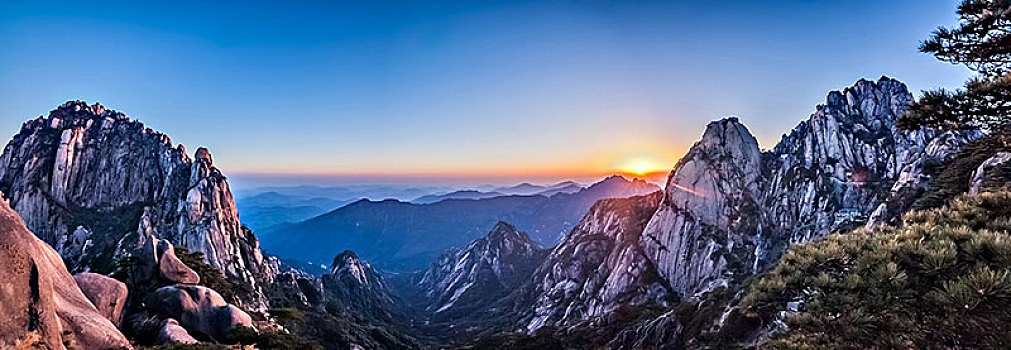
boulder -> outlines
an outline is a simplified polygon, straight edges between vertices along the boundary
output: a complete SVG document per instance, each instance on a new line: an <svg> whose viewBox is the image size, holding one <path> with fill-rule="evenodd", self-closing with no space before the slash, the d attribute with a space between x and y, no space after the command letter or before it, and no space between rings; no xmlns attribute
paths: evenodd
<svg viewBox="0 0 1011 350"><path fill-rule="evenodd" d="M233 328L239 325L252 327L252 319L248 314L233 305L228 304L216 291L202 286L186 285L176 285L159 288L147 297L147 308L152 313L178 320L180 325L192 334L208 336L214 338L229 334Z"/></svg>
<svg viewBox="0 0 1011 350"><path fill-rule="evenodd" d="M123 308L126 302L128 295L128 290L126 284L115 279L100 274L84 272L73 275L74 279L78 286L91 303L95 306L99 313L114 324L118 326L121 320Z"/></svg>
<svg viewBox="0 0 1011 350"><path fill-rule="evenodd" d="M194 344L199 342L194 338L174 319L169 318L165 320L158 334L156 341L158 345L165 344L175 343L190 344Z"/></svg>
<svg viewBox="0 0 1011 350"><path fill-rule="evenodd" d="M165 240L161 240L158 244L158 251L160 251L160 258L158 263L160 276L164 279L175 283L192 284L197 284L201 281L199 275L193 270L182 262L175 254L174 246L169 242Z"/></svg>
<svg viewBox="0 0 1011 350"><path fill-rule="evenodd" d="M1005 152L1000 152L983 162L974 172L971 179L970 184L969 194L974 195L984 191L989 188L1001 187L1006 185L1011 174L1011 166L1008 162L1011 158L1011 153Z"/></svg>
<svg viewBox="0 0 1011 350"><path fill-rule="evenodd" d="M66 268L60 255L51 247L34 236L26 227L20 216L10 208L6 201L0 201L0 277L0 315L0 348L12 347L21 340L26 340L55 349L63 349L66 343L84 349L130 348L130 344L120 331L91 304Z"/></svg>

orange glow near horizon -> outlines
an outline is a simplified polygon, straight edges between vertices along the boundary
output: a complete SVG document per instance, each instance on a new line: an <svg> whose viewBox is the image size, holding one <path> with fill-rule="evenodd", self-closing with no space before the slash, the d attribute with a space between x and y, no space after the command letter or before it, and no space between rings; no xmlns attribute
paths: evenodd
<svg viewBox="0 0 1011 350"><path fill-rule="evenodd" d="M612 152L597 154L588 157L572 158L565 162L554 162L547 159L528 160L527 165L517 162L481 166L480 164L451 162L438 167L428 164L406 164L394 165L364 164L352 170L341 167L322 166L311 169L302 169L292 166L288 169L282 166L277 167L271 171L262 171L262 169L244 169L224 164L225 169L235 169L230 173L244 175L265 176L324 177L331 176L395 178L507 178L536 180L541 178L560 179L570 178L589 179L617 174L630 178L639 178L661 184L676 160L670 155L662 155L651 152L637 152Z"/></svg>

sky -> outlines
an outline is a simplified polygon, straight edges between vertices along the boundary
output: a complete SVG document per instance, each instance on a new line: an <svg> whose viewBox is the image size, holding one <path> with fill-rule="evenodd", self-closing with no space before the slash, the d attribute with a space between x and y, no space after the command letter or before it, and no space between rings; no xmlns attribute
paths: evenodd
<svg viewBox="0 0 1011 350"><path fill-rule="evenodd" d="M100 102L169 135L192 151L203 145L213 152L216 165L231 176L269 179L382 179L386 181L479 178L509 181L582 177L621 171L668 171L701 134L707 122L731 115L738 116L767 149L824 101L828 92L849 86L861 78L896 77L914 90L961 86L970 72L918 52L917 46L935 27L954 25L956 1L731 1L609 2L605 1L325 2L148 2L57 2L0 0L0 135L14 135L23 121L45 114L68 99Z"/></svg>

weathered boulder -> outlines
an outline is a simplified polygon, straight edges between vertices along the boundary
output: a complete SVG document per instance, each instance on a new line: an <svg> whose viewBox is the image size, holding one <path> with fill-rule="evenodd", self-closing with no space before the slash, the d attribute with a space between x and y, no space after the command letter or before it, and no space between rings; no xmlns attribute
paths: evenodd
<svg viewBox="0 0 1011 350"><path fill-rule="evenodd" d="M193 344L199 342L194 338L174 319L169 318L165 320L159 332L156 340L157 344L168 344L172 343Z"/></svg>
<svg viewBox="0 0 1011 350"><path fill-rule="evenodd" d="M126 302L128 295L128 290L126 284L115 279L97 273L82 272L73 276L78 286L84 294L104 317L108 319L115 325L119 326L122 316L123 308Z"/></svg>
<svg viewBox="0 0 1011 350"><path fill-rule="evenodd" d="M180 325L187 330L190 334L203 335L214 338L226 335L238 325L252 327L252 320L250 316L236 306L227 303L216 291L202 286L186 285L176 285L159 288L149 295L146 301L149 312L178 320Z"/></svg>
<svg viewBox="0 0 1011 350"><path fill-rule="evenodd" d="M101 349L121 347L129 348L130 344L119 330L93 306L67 270L60 255L48 245L37 238L28 230L19 215L11 209L5 201L0 201L0 277L0 319L0 348L12 347L19 339L37 336L39 341L49 348L63 349L65 341L83 349Z"/></svg>
<svg viewBox="0 0 1011 350"><path fill-rule="evenodd" d="M1011 153L1005 152L1000 152L982 163L974 172L970 182L969 194L973 195L977 194L989 188L994 188L1004 186L1008 184L1008 180L1011 180Z"/></svg>
<svg viewBox="0 0 1011 350"><path fill-rule="evenodd" d="M161 252L158 264L160 276L164 279L174 283L191 284L199 284L200 278L198 274L192 269L186 265L176 256L174 246L169 242L165 240L161 240L158 244L158 250Z"/></svg>

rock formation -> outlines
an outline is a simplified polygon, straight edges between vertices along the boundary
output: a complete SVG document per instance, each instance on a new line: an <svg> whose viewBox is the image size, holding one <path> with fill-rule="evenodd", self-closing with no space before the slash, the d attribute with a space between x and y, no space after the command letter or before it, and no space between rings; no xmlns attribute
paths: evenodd
<svg viewBox="0 0 1011 350"><path fill-rule="evenodd" d="M661 191L649 195L620 199L610 199L599 201L560 245L554 248L543 264L538 267L530 281L521 288L513 302L520 313L526 315L520 322L528 332L546 325L558 325L608 315L621 305L638 306L648 304L663 305L675 298L676 294L660 279L655 266L644 254L639 244L642 231L661 199Z"/></svg>
<svg viewBox="0 0 1011 350"><path fill-rule="evenodd" d="M417 284L424 292L427 303L426 311L437 315L466 314L473 310L484 307L494 302L527 280L536 268L544 259L548 251L543 249L525 233L519 231L512 225L499 221L486 237L476 240L463 249L454 249L446 252L423 273Z"/></svg>
<svg viewBox="0 0 1011 350"><path fill-rule="evenodd" d="M272 264L261 254L256 236L240 225L231 193L225 178L214 165L209 152L201 147L195 154L195 160L191 160L182 146L173 146L169 138L118 112L73 100L59 107L47 116L28 121L6 146L0 159L0 189L29 227L61 254L72 271L111 272L118 258L132 255L133 244L150 236L203 253L209 264L223 271L225 275L248 284L256 291L273 276ZM260 294L245 302L250 309L265 309L265 299Z"/></svg>
<svg viewBox="0 0 1011 350"><path fill-rule="evenodd" d="M112 278L98 274L85 272L76 274L73 277L78 286L91 303L94 305L101 315L110 320L114 325L119 326L128 295L128 290L126 284Z"/></svg>
<svg viewBox="0 0 1011 350"><path fill-rule="evenodd" d="M761 233L759 206L762 182L761 171L761 153L756 140L735 117L708 124L703 136L676 165L666 184L666 191L657 211L644 230L640 241L644 252L657 267L660 274L677 293L690 294L726 283L727 275L740 271L751 272L751 257Z"/></svg>
<svg viewBox="0 0 1011 350"><path fill-rule="evenodd" d="M0 287L0 343L1 348L13 347L17 343L23 346L34 344L56 349L63 349L67 344L89 350L122 347L130 348L130 344L114 324L101 313L84 294L66 268L58 253L31 233L17 213L12 210L6 202L0 201L0 273L3 277Z"/></svg>
<svg viewBox="0 0 1011 350"><path fill-rule="evenodd" d="M785 247L865 223L872 214L879 220L898 215L907 208L928 177L922 173L923 161L942 159L964 144L973 135L957 134L939 134L931 130L905 131L897 129L896 120L910 105L912 96L901 82L884 77L877 81L860 80L855 85L840 92L833 92L808 120L802 122L770 151L762 153L750 133L733 118L710 124L702 138L674 168L667 184L664 200L643 234L642 247L674 290L685 296L696 295L757 271L776 259Z"/></svg>
<svg viewBox="0 0 1011 350"><path fill-rule="evenodd" d="M194 338L174 319L169 318L164 321L162 326L158 333L156 340L157 344L168 344L172 343L191 344L199 342Z"/></svg>
<svg viewBox="0 0 1011 350"><path fill-rule="evenodd" d="M146 303L149 311L154 314L176 320L190 334L198 334L215 339L228 335L237 325L252 327L252 320L250 316L235 306L227 303L217 292L206 287L189 285L176 285L163 287L148 295Z"/></svg>
<svg viewBox="0 0 1011 350"><path fill-rule="evenodd" d="M720 286L732 286L776 261L784 248L837 231L847 230L867 223L870 216L877 222L886 222L902 214L924 189L931 176L925 169L941 162L979 134L975 133L939 133L931 130L903 131L896 128L896 119L911 104L912 96L901 82L885 77L877 81L860 80L851 88L829 94L826 102L769 151L761 151L754 137L735 117L709 123L702 137L673 168L658 205L642 198L600 202L553 252L534 275L533 280L509 297L518 320L514 326L530 333L544 326L560 326L606 314L618 305L663 305L664 301L695 298ZM674 324L677 318L669 315L651 324Z"/></svg>
<svg viewBox="0 0 1011 350"><path fill-rule="evenodd" d="M977 194L987 189L998 188L1007 185L1009 179L1011 179L1011 153L1001 152L983 162L973 173L969 186L969 193L973 195Z"/></svg>

